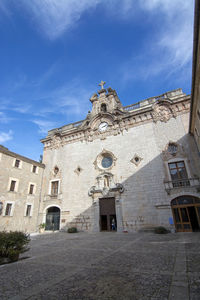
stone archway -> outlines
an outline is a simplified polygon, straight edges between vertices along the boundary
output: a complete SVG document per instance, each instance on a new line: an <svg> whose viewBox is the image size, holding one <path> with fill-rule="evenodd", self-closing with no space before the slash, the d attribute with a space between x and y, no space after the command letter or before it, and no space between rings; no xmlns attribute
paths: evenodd
<svg viewBox="0 0 200 300"><path fill-rule="evenodd" d="M55 206L52 206L48 208L46 212L46 223L45 230L53 230L51 231L59 230L60 228L60 210L59 208Z"/></svg>
<svg viewBox="0 0 200 300"><path fill-rule="evenodd" d="M188 195L184 195L186 196L180 196L176 198L171 201L171 205L174 221L174 222L177 232L185 232L200 231L200 199L196 197Z"/></svg>

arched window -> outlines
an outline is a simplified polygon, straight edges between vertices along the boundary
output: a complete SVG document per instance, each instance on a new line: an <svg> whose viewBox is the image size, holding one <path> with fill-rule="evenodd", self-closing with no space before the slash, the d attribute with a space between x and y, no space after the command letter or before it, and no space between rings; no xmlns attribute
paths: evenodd
<svg viewBox="0 0 200 300"><path fill-rule="evenodd" d="M101 112L106 112L107 111L107 107L106 104L102 103L104 104L101 104Z"/></svg>

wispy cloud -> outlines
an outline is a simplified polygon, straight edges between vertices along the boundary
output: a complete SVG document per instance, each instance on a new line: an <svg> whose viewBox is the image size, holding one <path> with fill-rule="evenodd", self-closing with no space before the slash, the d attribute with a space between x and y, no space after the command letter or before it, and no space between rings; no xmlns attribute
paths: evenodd
<svg viewBox="0 0 200 300"><path fill-rule="evenodd" d="M34 17L34 22L36 22L42 32L50 38L48 39L54 39L60 36L67 30L76 24L76 23L80 18L82 13L89 9L95 7L101 0L72 0L68 1L64 0L31 0L33 1L22 0L24 6Z"/></svg>
<svg viewBox="0 0 200 300"><path fill-rule="evenodd" d="M10 129L9 132L0 132L0 144L6 143L8 141L13 139L13 133Z"/></svg>
<svg viewBox="0 0 200 300"><path fill-rule="evenodd" d="M42 102L44 105L35 109L33 113L35 116L48 117L51 113L55 114L56 113L64 115L68 118L71 117L76 118L80 118L86 115L88 109L89 99L91 96L91 92L93 89L92 85L86 83L84 84L82 79L76 78L72 80L65 83L54 89L49 89L48 91L40 92L38 95L38 99L35 95L35 106L38 102ZM32 103L33 105L33 100Z"/></svg>
<svg viewBox="0 0 200 300"><path fill-rule="evenodd" d="M21 0L20 5L22 11L26 10L31 16L32 22L36 28L51 40L55 40L74 27L77 26L79 21L85 12L97 8L99 4L111 18L116 14L123 19L126 20L130 18L134 19L138 11L148 13L151 18L155 17L155 23L158 16L162 19L162 26L159 27L156 34L153 38L146 41L146 48L141 49L141 56L137 58L140 63L136 63L135 57L128 57L119 70L123 72L122 77L124 82L135 79L135 77L147 78L159 75L164 71L166 77L178 70L188 70L188 64L191 63L192 51L193 10L193 0L189 0L185 1L181 0L116 0L67 0L35 0L29 1L25 0ZM57 68L56 64L51 66L49 70L37 81L32 84L39 86L49 79ZM11 5L0 5L0 10L7 12L12 9ZM63 100L63 97L56 92L59 99ZM17 85L22 83L26 78L21 78L21 80ZM16 6L16 1L11 0L12 4ZM65 96L65 102L67 107L68 100ZM76 101L74 98L74 110L76 107Z"/></svg>
<svg viewBox="0 0 200 300"><path fill-rule="evenodd" d="M31 111L32 106L31 104L27 104L21 103L23 104L17 104L17 105L12 107L12 110L23 114L28 113Z"/></svg>
<svg viewBox="0 0 200 300"><path fill-rule="evenodd" d="M0 123L5 123L5 124L10 122L10 121L14 119L12 118L7 116L4 112L0 112Z"/></svg>
<svg viewBox="0 0 200 300"><path fill-rule="evenodd" d="M128 80L132 80L138 78L146 79L163 74L167 77L176 72L180 74L180 70L188 70L188 64L191 64L192 52L192 48L193 16L193 0L184 1L178 0L173 1L169 0L161 1L163 0L148 0L144 1L140 0L140 6L142 10L148 11L150 16L154 16L158 15L162 16L162 25L158 30L156 37L154 36L152 41L147 41L146 46L139 57L130 57L122 66L123 78L124 82Z"/></svg>
<svg viewBox="0 0 200 300"><path fill-rule="evenodd" d="M58 61L56 62L55 62L49 66L42 75L34 81L30 83L29 82L29 86L34 87L32 88L39 87L40 87L47 83L51 78L56 75L60 67L60 62Z"/></svg>
<svg viewBox="0 0 200 300"><path fill-rule="evenodd" d="M37 125L38 125L39 129L39 133L42 134L46 134L48 131L49 130L56 127L56 123L51 121L44 120L38 119L34 119L36 120L32 120L33 123Z"/></svg>

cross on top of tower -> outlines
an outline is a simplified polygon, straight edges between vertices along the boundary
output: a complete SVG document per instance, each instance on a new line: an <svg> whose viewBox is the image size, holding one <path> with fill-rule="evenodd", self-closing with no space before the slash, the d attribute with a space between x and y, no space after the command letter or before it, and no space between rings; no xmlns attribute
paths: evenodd
<svg viewBox="0 0 200 300"><path fill-rule="evenodd" d="M104 89L104 86L106 82L102 81L97 85L101 86L101 89Z"/></svg>

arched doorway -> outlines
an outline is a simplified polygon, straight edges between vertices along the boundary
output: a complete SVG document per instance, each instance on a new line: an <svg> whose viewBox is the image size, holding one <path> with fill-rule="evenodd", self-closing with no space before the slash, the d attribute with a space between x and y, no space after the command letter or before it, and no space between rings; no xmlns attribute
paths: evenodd
<svg viewBox="0 0 200 300"><path fill-rule="evenodd" d="M52 206L54 207L49 207L47 210L46 219L46 223L45 230L59 230L60 228L60 209L58 207Z"/></svg>
<svg viewBox="0 0 200 300"><path fill-rule="evenodd" d="M192 196L184 195L186 196L180 196L176 198L171 201L171 206L173 214L174 222L177 232L186 232L199 231L200 229L200 199L196 197Z"/></svg>

